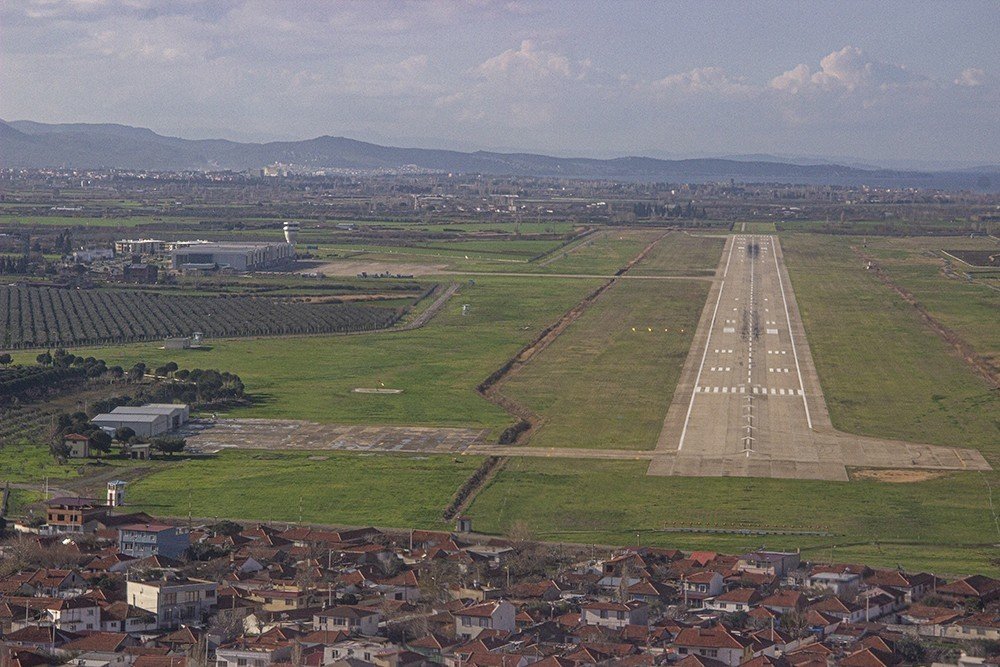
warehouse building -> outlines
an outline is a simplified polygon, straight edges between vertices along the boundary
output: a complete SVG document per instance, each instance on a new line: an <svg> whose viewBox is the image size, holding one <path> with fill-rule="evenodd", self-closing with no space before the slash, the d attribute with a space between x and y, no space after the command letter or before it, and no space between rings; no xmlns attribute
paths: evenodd
<svg viewBox="0 0 1000 667"><path fill-rule="evenodd" d="M112 412L98 415L91 419L92 423L107 432L112 434L119 428L127 427L133 430L139 438L152 438L178 428L189 420L189 409L188 405L160 404L150 404L145 406L132 407L126 406L115 408Z"/></svg>
<svg viewBox="0 0 1000 667"><path fill-rule="evenodd" d="M177 247L171 252L171 265L173 269L182 271L201 270L229 269L239 272L259 270L271 268L293 259L295 255L293 246L288 243L213 243L209 242Z"/></svg>
<svg viewBox="0 0 1000 667"><path fill-rule="evenodd" d="M121 406L112 410L111 414L115 415L120 414L124 415L145 414L161 414L167 416L170 422L170 430L178 428L187 422L190 416L190 410L188 405L182 404L151 403L141 406Z"/></svg>

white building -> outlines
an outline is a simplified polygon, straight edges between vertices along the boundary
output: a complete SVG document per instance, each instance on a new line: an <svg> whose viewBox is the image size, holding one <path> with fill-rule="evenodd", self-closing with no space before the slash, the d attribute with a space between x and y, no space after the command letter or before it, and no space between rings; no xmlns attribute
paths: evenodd
<svg viewBox="0 0 1000 667"><path fill-rule="evenodd" d="M162 579L154 579L146 581L128 581L126 592L126 601L133 606L155 613L160 628L168 628L175 627L183 622L199 621L214 608L217 602L217 583L209 581L166 576Z"/></svg>
<svg viewBox="0 0 1000 667"><path fill-rule="evenodd" d="M513 604L505 600L498 600L475 605L454 612L456 628L456 637L463 639L470 639L475 637L482 631L487 629L514 632L516 609Z"/></svg>
<svg viewBox="0 0 1000 667"><path fill-rule="evenodd" d="M381 613L377 610L352 606L342 605L324 610L313 616L313 629L321 631L341 631L353 634L358 634L372 636L378 634L379 624L382 618Z"/></svg>
<svg viewBox="0 0 1000 667"><path fill-rule="evenodd" d="M96 602L80 597L54 600L46 606L46 611L53 626L61 630L76 632L101 629L101 611Z"/></svg>
<svg viewBox="0 0 1000 667"><path fill-rule="evenodd" d="M634 600L627 603L609 602L597 602L585 603L581 605L581 622L588 625L596 625L612 629L619 630L628 625L638 625L645 626L648 622L648 604Z"/></svg>
<svg viewBox="0 0 1000 667"><path fill-rule="evenodd" d="M171 267L176 270L210 270L226 268L241 272L268 268L295 257L294 247L289 243L200 243L198 244L174 249L171 253Z"/></svg>

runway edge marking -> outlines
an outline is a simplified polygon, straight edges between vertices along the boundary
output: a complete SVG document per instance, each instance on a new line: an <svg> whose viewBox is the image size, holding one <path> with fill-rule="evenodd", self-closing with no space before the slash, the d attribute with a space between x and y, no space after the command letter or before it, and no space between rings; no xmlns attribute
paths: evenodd
<svg viewBox="0 0 1000 667"><path fill-rule="evenodd" d="M786 294L785 293L781 272L781 268L778 263L777 252L772 252L774 260L785 313L789 336L790 345L792 350L798 379L802 392L803 404L807 421L808 428L814 431L807 399L804 390L804 385L792 328ZM772 247L775 248L778 242L776 238L771 236Z"/></svg>
<svg viewBox="0 0 1000 667"><path fill-rule="evenodd" d="M735 237L731 237L729 250L725 268L723 274L723 280L720 281L717 299L709 326L708 335L704 344L704 350L694 384L696 387L700 385L700 380L704 365L710 345L710 341L722 295L724 288L725 278L728 274L728 269L730 264L732 253L736 243ZM678 452L682 450L693 405L697 391L692 391L691 397L685 418L677 450Z"/></svg>

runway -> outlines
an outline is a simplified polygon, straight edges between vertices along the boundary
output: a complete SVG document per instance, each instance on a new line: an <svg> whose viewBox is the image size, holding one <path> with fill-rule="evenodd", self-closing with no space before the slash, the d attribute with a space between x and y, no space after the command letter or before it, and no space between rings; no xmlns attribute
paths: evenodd
<svg viewBox="0 0 1000 667"><path fill-rule="evenodd" d="M769 235L736 234L728 240L678 386L668 411L648 472L652 475L718 476L753 476L847 481L847 466L872 467L959 469L991 469L978 451L880 440L841 433L833 430L777 238Z"/></svg>

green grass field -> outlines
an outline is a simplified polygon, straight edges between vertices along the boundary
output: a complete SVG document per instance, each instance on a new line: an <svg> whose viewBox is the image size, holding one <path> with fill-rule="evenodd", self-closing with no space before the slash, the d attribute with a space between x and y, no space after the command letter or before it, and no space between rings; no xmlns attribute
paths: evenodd
<svg viewBox="0 0 1000 667"><path fill-rule="evenodd" d="M898 285L912 293L934 318L957 333L980 354L1000 369L1000 334L997 330L997 314L1000 310L1000 285L968 281L962 278L949 278L943 273L944 257L940 251L951 249L987 250L995 253L1000 251L1000 244L991 239L980 237L932 237L928 238L880 238L868 240L865 252L875 257ZM953 271L977 274L977 270L951 259Z"/></svg>
<svg viewBox="0 0 1000 667"><path fill-rule="evenodd" d="M917 485L856 481L841 483L763 479L695 478L662 478L645 476L647 463L524 458L512 460L468 511L478 531L502 533L515 521L525 520L537 537L550 540L602 544L634 544L638 532L642 543L690 549L714 549L736 553L765 545L772 548L802 548L809 557L826 559L833 545L840 559L854 558L875 565L927 568L941 573L996 572L1000 567L988 561L997 554L993 544L1000 539L991 527L993 519L984 500L987 490L984 479L977 475L951 475ZM683 532L666 532L662 529L690 527L827 532L834 536L723 535Z"/></svg>
<svg viewBox="0 0 1000 667"><path fill-rule="evenodd" d="M610 275L625 265L652 241L663 234L662 230L607 229L597 232L597 238L583 246L564 252L555 252L553 261L544 265L522 270L532 272L539 271L548 273L571 274Z"/></svg>
<svg viewBox="0 0 1000 667"><path fill-rule="evenodd" d="M698 236L680 232L672 232L660 241L649 254L630 271L630 275L705 276L714 275L726 239L724 235Z"/></svg>
<svg viewBox="0 0 1000 667"><path fill-rule="evenodd" d="M646 477L644 463L514 458L469 509L477 530L503 534L515 520L525 520L539 538L605 544L644 543L735 551L759 547L802 547L808 557L922 568L940 573L999 572L1000 523L991 511L991 496L1000 493L1000 472L953 474L902 485L861 479L847 483L754 479ZM481 426L498 433L512 418L474 393L474 386L598 284L600 280L475 276L428 326L416 331L389 334L211 341L211 351L161 351L154 344L74 351L116 364L177 362L181 367L214 367L239 373L258 403L233 415L352 423ZM844 431L979 449L1000 470L1000 398L921 322L916 312L873 276L849 247L863 238L783 232L786 261L834 424ZM708 287L708 282L624 280L599 300L553 344L501 388L547 419L531 440L535 446L646 448L655 440ZM471 458L331 454L323 461L310 461L305 453L225 452L216 458L162 464L162 470L133 483L129 498L153 514L219 516L292 521L302 519L317 522L436 527L443 506L479 461ZM869 250L940 319L987 356L997 354L996 296L987 288L942 276L934 247L961 247L945 239L869 239ZM539 269L551 273L607 274L619 269L661 231L601 230L598 240ZM638 274L710 272L718 261L722 241L671 233L634 271ZM76 476L74 467L53 465L44 449L6 449L0 452L0 476ZM750 536L664 531L692 526L825 532L830 536ZM380 383L405 390L400 395L355 395L350 389ZM463 259L453 264L467 270L488 270L501 263Z"/></svg>
<svg viewBox="0 0 1000 667"><path fill-rule="evenodd" d="M105 359L109 365L129 366L140 360L154 367L172 359L183 368L216 368L238 373L258 404L234 411L231 416L305 419L324 422L464 426L503 430L512 420L506 412L481 398L473 388L522 346L600 283L595 280L544 278L507 278L490 276L477 278L474 286L466 283L427 326L411 331L370 335L210 340L211 350L164 351L156 343L80 350L73 352ZM353 394L353 388L377 386L403 389L402 395ZM462 304L469 304L469 315L462 316Z"/></svg>
<svg viewBox="0 0 1000 667"><path fill-rule="evenodd" d="M1000 489L1000 473L955 473L919 483L895 484L865 480L840 483L754 479L646 478L644 463L563 460L514 460L477 499L470 511L481 531L502 532L516 519L525 519L540 538L597 543L632 543L638 531L643 542L733 551L760 545L802 547L819 558L834 546L837 558L955 573L1000 571L995 545L1000 543L1000 526L990 509L990 495ZM941 444L977 447L1000 469L1000 399L949 348L924 326L914 311L861 267L844 239L814 235L783 236L784 253L834 423L841 430ZM775 529L831 532L831 537L754 537L656 532L675 525L733 528L768 526ZM974 317L976 329L984 324Z"/></svg>
<svg viewBox="0 0 1000 667"><path fill-rule="evenodd" d="M653 449L689 347L710 283L697 281L622 280L601 296L539 356L503 385L501 391L542 416L542 425L531 437L531 446L624 449Z"/></svg>
<svg viewBox="0 0 1000 667"><path fill-rule="evenodd" d="M792 234L781 238L793 285L834 426L847 432L980 449L992 463L1000 468L1000 396L970 371L961 359L922 323L916 311L864 269L864 264L849 248L857 239L827 236ZM952 307L972 315L975 330L988 326L992 316L965 298L963 284L941 278L937 284L956 302Z"/></svg>
<svg viewBox="0 0 1000 667"><path fill-rule="evenodd" d="M173 464L163 472L143 478L128 487L129 507L156 515L211 517L235 517L252 520L321 522L349 525L409 526L441 527L441 513L459 486L482 461L475 457L384 455L371 456L325 452L321 454L237 451L228 451L211 458L191 459Z"/></svg>

